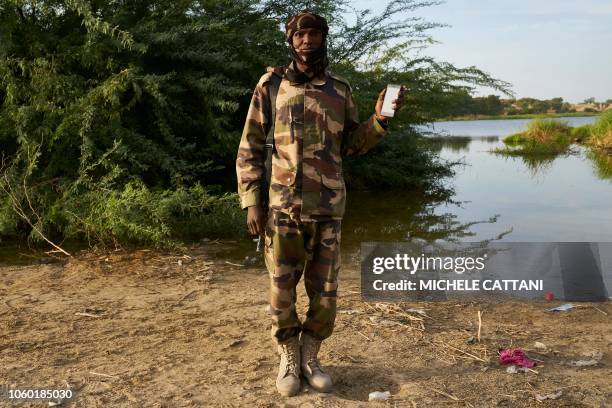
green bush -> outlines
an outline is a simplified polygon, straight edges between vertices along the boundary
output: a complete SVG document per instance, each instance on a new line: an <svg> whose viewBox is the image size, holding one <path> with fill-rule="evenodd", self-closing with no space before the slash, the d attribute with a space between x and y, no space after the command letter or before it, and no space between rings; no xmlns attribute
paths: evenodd
<svg viewBox="0 0 612 408"><path fill-rule="evenodd" d="M171 247L176 245L178 241L191 240L206 237L215 237L224 238L244 235L244 212L239 208L237 194L214 195L198 184L189 188L180 188L173 190L150 190L141 181L135 180L124 186L121 191L88 191L72 197L63 204L60 214L65 214L60 218L64 225L58 226L67 238L91 240L105 244L117 244L125 242L163 247Z"/></svg>
<svg viewBox="0 0 612 408"><path fill-rule="evenodd" d="M344 163L346 184L348 188L356 190L364 190L419 189L427 191L434 191L442 189L442 180L453 175L452 165L441 160L434 152L428 141L409 130L393 133L383 139L372 152L365 155L346 159Z"/></svg>
<svg viewBox="0 0 612 408"><path fill-rule="evenodd" d="M583 143L587 141L591 136L591 134L592 126L588 124L577 127L571 128L571 136L572 140L578 143Z"/></svg>
<svg viewBox="0 0 612 408"><path fill-rule="evenodd" d="M596 174L599 178L603 179L612 180L612 155L598 149L592 149L587 153L587 157L590 159Z"/></svg>
<svg viewBox="0 0 612 408"><path fill-rule="evenodd" d="M527 138L524 133L518 133L511 135L504 138L503 141L505 144L513 146L520 145L526 142Z"/></svg>
<svg viewBox="0 0 612 408"><path fill-rule="evenodd" d="M589 145L598 149L612 151L612 109L607 109L591 126L591 136L588 142Z"/></svg>
<svg viewBox="0 0 612 408"><path fill-rule="evenodd" d="M362 119L372 114L378 93L388 82L410 85L405 109L399 113L395 123L425 123L443 109L444 94L476 84L508 93L509 85L473 67L461 68L418 55L419 46L431 42L426 32L440 24L397 18L427 4L411 1L391 0L380 14L359 12L355 22L342 18L353 8L350 1L229 0L164 2L148 0L134 2L81 0L14 0L0 4L0 235L42 239L42 235L56 240L79 237L103 244L137 243L167 246L179 239L204 236L236 236L245 232L235 196L223 193L236 191L235 158L253 88L268 65L286 64L291 59L281 27L288 16L307 6L330 20L330 69L351 81ZM348 170L354 186L397 188L435 185L441 176L450 173L432 152L419 148L420 142L393 138L399 145L382 144L378 152L358 159L361 167L373 175Z"/></svg>
<svg viewBox="0 0 612 408"><path fill-rule="evenodd" d="M503 139L504 143L511 147L493 150L498 153L513 155L554 155L567 152L571 144L571 130L566 121L556 119L542 118L537 118L529 122L529 123L526 131L515 134Z"/></svg>

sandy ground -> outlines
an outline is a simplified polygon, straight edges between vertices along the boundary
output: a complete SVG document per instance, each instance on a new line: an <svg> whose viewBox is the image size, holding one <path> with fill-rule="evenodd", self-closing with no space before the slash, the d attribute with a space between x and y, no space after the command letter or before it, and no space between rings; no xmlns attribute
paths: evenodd
<svg viewBox="0 0 612 408"><path fill-rule="evenodd" d="M420 302L379 304L362 302L360 295L355 261L347 258L340 280L337 326L333 336L324 343L319 357L336 383L331 394L319 394L304 386L300 395L289 399L277 396L274 384L278 361L269 336L269 319L266 314L268 277L262 266L243 267L229 264L237 261L222 254L230 243L206 243L176 254L147 251L84 252L64 263L0 267L0 383L14 388L72 388L77 397L61 405L84 407L190 407L210 406L285 407L423 406L512 407L612 407L612 375L610 355L612 307L610 303L587 304L567 312L552 314L543 311L562 302ZM497 361L497 349L510 346L521 347L540 361L534 372L510 374ZM567 364L593 352L604 352L598 365L579 368ZM389 390L393 397L386 402L367 402L369 392ZM305 313L306 295L300 284L299 312ZM467 341L477 335L479 309L482 313L481 341ZM559 397L538 402L536 396L560 392ZM409 308L423 308L427 316L405 310ZM45 403L26 402L20 406L49 406ZM535 342L544 343L546 349L535 349ZM0 401L0 406L10 406L6 399Z"/></svg>

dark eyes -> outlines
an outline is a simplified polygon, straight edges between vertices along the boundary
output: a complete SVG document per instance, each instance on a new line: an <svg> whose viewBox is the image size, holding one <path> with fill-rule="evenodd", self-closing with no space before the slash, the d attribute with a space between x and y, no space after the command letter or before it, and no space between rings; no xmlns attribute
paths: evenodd
<svg viewBox="0 0 612 408"><path fill-rule="evenodd" d="M296 32L294 35L294 37L300 38L304 37L306 33L304 32ZM313 37L317 37L319 36L318 33L311 33L309 34Z"/></svg>

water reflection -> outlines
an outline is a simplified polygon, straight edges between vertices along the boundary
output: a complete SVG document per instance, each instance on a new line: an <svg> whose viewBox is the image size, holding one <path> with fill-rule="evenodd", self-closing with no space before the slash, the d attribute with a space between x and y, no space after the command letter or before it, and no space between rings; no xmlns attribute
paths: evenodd
<svg viewBox="0 0 612 408"><path fill-rule="evenodd" d="M540 175L550 171L556 159L574 156L578 158L585 158L591 162L596 176L600 179L605 180L612 180L612 155L604 151L600 151L582 146L571 146L567 152L563 153L531 154L516 152L510 147L490 149L490 153L503 159L520 160L532 176ZM460 151L444 143L439 143L440 149L443 147L449 151L455 153ZM469 140L465 145L464 151L469 151Z"/></svg>
<svg viewBox="0 0 612 408"><path fill-rule="evenodd" d="M496 150L491 150L491 154L499 157L504 160L516 160L521 162L532 177L539 175L542 175L551 169L554 161L560 156L559 154L537 155L528 155L524 154L520 155L513 155L498 149Z"/></svg>
<svg viewBox="0 0 612 408"><path fill-rule="evenodd" d="M469 151L471 142L474 138L466 136L441 136L437 134L433 134L433 135L424 139L431 150L435 152L439 152L444 149L456 153ZM500 139L498 136L485 136L483 137L479 137L478 140L490 144L497 144Z"/></svg>
<svg viewBox="0 0 612 408"><path fill-rule="evenodd" d="M612 180L612 155L606 152L591 150L587 154L587 158L591 160L596 176L601 179L608 180Z"/></svg>
<svg viewBox="0 0 612 408"><path fill-rule="evenodd" d="M436 152L440 152L444 148L456 153L469 150L469 146L473 138L467 137L463 137L459 136L455 137L445 137L437 136L435 137L427 138L426 140L428 145L432 151Z"/></svg>
<svg viewBox="0 0 612 408"><path fill-rule="evenodd" d="M470 228L480 224L493 224L497 222L499 215L492 215L482 219L461 221L455 212L449 211L440 212L439 208L444 205L448 209L460 207L466 203L453 200L452 195L444 196L436 196L420 192L389 192L373 194L366 192L351 192L348 197L347 212L343 222L342 249L350 252L358 250L362 241L402 241L423 240L427 242L438 241L454 242L471 239L476 235ZM500 239L511 231L507 230L488 240Z"/></svg>

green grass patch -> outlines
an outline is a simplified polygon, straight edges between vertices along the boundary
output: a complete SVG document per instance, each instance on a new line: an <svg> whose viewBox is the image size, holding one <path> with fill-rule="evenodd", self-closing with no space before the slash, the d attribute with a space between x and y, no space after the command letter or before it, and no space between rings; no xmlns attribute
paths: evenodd
<svg viewBox="0 0 612 408"><path fill-rule="evenodd" d="M566 121L561 121L556 119L544 118L536 118L529 123L526 131L511 135L502 140L508 147L495 149L494 152L509 155L555 155L567 152L572 142L572 135L571 128Z"/></svg>
<svg viewBox="0 0 612 408"><path fill-rule="evenodd" d="M197 183L193 186L170 189L150 188L137 178L118 188L104 188L92 189L85 187L71 190L57 199L50 206L37 209L41 215L38 227L49 237L60 240L87 242L90 246L113 247L126 245L147 246L159 248L177 248L183 243L206 238L239 238L246 235L245 214L240 208L237 194L216 192ZM28 229L19 227L23 222L11 207L10 199L0 200L0 235L18 240L25 239L34 244L42 243L41 237L31 229L26 237L18 233ZM45 193L34 188L30 193L35 196Z"/></svg>
<svg viewBox="0 0 612 408"><path fill-rule="evenodd" d="M612 110L609 109L602 114L591 126L590 133L590 137L587 142L589 146L609 152L612 152Z"/></svg>
<svg viewBox="0 0 612 408"><path fill-rule="evenodd" d="M588 152L587 157L591 160L596 174L598 178L603 179L612 180L612 155L602 151L592 149Z"/></svg>
<svg viewBox="0 0 612 408"><path fill-rule="evenodd" d="M502 141L507 145L513 146L517 146L527 142L527 139L523 132L519 133L518 133L505 137Z"/></svg>
<svg viewBox="0 0 612 408"><path fill-rule="evenodd" d="M583 143L587 141L591 136L591 133L592 127L590 124L586 124L578 127L571 128L571 137L573 141L579 143Z"/></svg>

